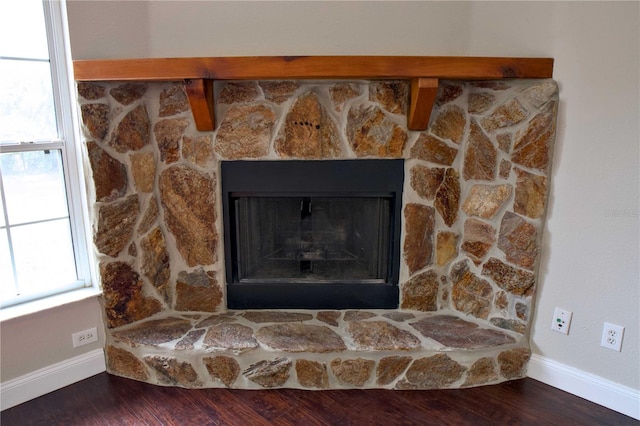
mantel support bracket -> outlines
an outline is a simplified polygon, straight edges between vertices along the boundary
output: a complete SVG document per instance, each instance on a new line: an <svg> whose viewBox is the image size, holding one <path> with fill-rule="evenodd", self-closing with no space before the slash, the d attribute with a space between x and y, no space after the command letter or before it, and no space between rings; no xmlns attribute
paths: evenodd
<svg viewBox="0 0 640 426"><path fill-rule="evenodd" d="M215 118L213 90L213 79L192 79L186 81L186 91L191 108L196 127L198 131L213 131L215 128Z"/></svg>
<svg viewBox="0 0 640 426"><path fill-rule="evenodd" d="M430 117L437 93L438 89L438 78L413 78L411 82L409 105L408 121L407 126L409 130L423 131L427 129Z"/></svg>

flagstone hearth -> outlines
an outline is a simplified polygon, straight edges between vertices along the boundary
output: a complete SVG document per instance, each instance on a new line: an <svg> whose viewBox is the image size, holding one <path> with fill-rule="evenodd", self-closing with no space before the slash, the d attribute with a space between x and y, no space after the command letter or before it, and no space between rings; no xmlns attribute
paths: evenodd
<svg viewBox="0 0 640 426"><path fill-rule="evenodd" d="M78 82L96 255L102 288L106 333L107 368L110 373L161 385L254 389L284 387L311 389L360 388L419 389L468 387L524 377L529 356L529 331L537 284L558 101L558 85L551 79L507 79L487 81L440 80L426 131L408 130L409 101L413 86L404 80L266 80L216 81L214 88L216 124L212 131L199 131L192 112L187 81L98 81ZM356 160L364 158L405 160L397 309L383 310L228 310L227 305L220 180L220 161Z"/></svg>

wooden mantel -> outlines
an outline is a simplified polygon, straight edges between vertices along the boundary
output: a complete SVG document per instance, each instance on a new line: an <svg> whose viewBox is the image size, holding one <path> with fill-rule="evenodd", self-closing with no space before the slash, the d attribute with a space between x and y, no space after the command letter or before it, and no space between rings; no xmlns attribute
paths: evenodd
<svg viewBox="0 0 640 426"><path fill-rule="evenodd" d="M86 60L74 61L74 73L76 81L170 81L183 80L187 82L186 88L197 128L201 131L211 131L215 129L213 80L292 80L321 79L344 80L354 79L369 80L380 79L410 80L411 87L407 127L411 130L426 130L437 92L439 80L481 80L515 78L551 78L553 71L553 58L447 57L391 56L275 56L270 57L208 57L106 60Z"/></svg>

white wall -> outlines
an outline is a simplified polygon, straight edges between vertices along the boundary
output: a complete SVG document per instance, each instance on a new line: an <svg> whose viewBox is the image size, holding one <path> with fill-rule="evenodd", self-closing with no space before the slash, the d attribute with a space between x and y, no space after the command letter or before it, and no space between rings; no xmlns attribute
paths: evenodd
<svg viewBox="0 0 640 426"><path fill-rule="evenodd" d="M639 356L639 228L638 224L639 192L639 4L635 2L543 2L205 2L201 1L125 2L95 2L71 1L68 6L73 59L140 57L272 55L442 55L555 57L555 79L559 82L561 100L548 221L532 338L534 353L634 389L640 389ZM603 320L626 326L625 340L620 354L599 347ZM568 337L549 330L554 306L574 311L572 328Z"/></svg>

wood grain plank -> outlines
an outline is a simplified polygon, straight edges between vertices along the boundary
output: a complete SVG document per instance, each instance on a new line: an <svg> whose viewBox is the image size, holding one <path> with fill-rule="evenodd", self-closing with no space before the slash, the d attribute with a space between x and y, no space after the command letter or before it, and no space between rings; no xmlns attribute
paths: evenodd
<svg viewBox="0 0 640 426"><path fill-rule="evenodd" d="M438 87L438 78L415 78L411 80L410 101L407 126L409 130L416 130L421 131L427 129L433 106L437 95Z"/></svg>
<svg viewBox="0 0 640 426"><path fill-rule="evenodd" d="M187 95L191 108L196 127L200 131L213 131L215 128L215 106L213 94L213 80L209 79L195 79L187 81L185 87Z"/></svg>

